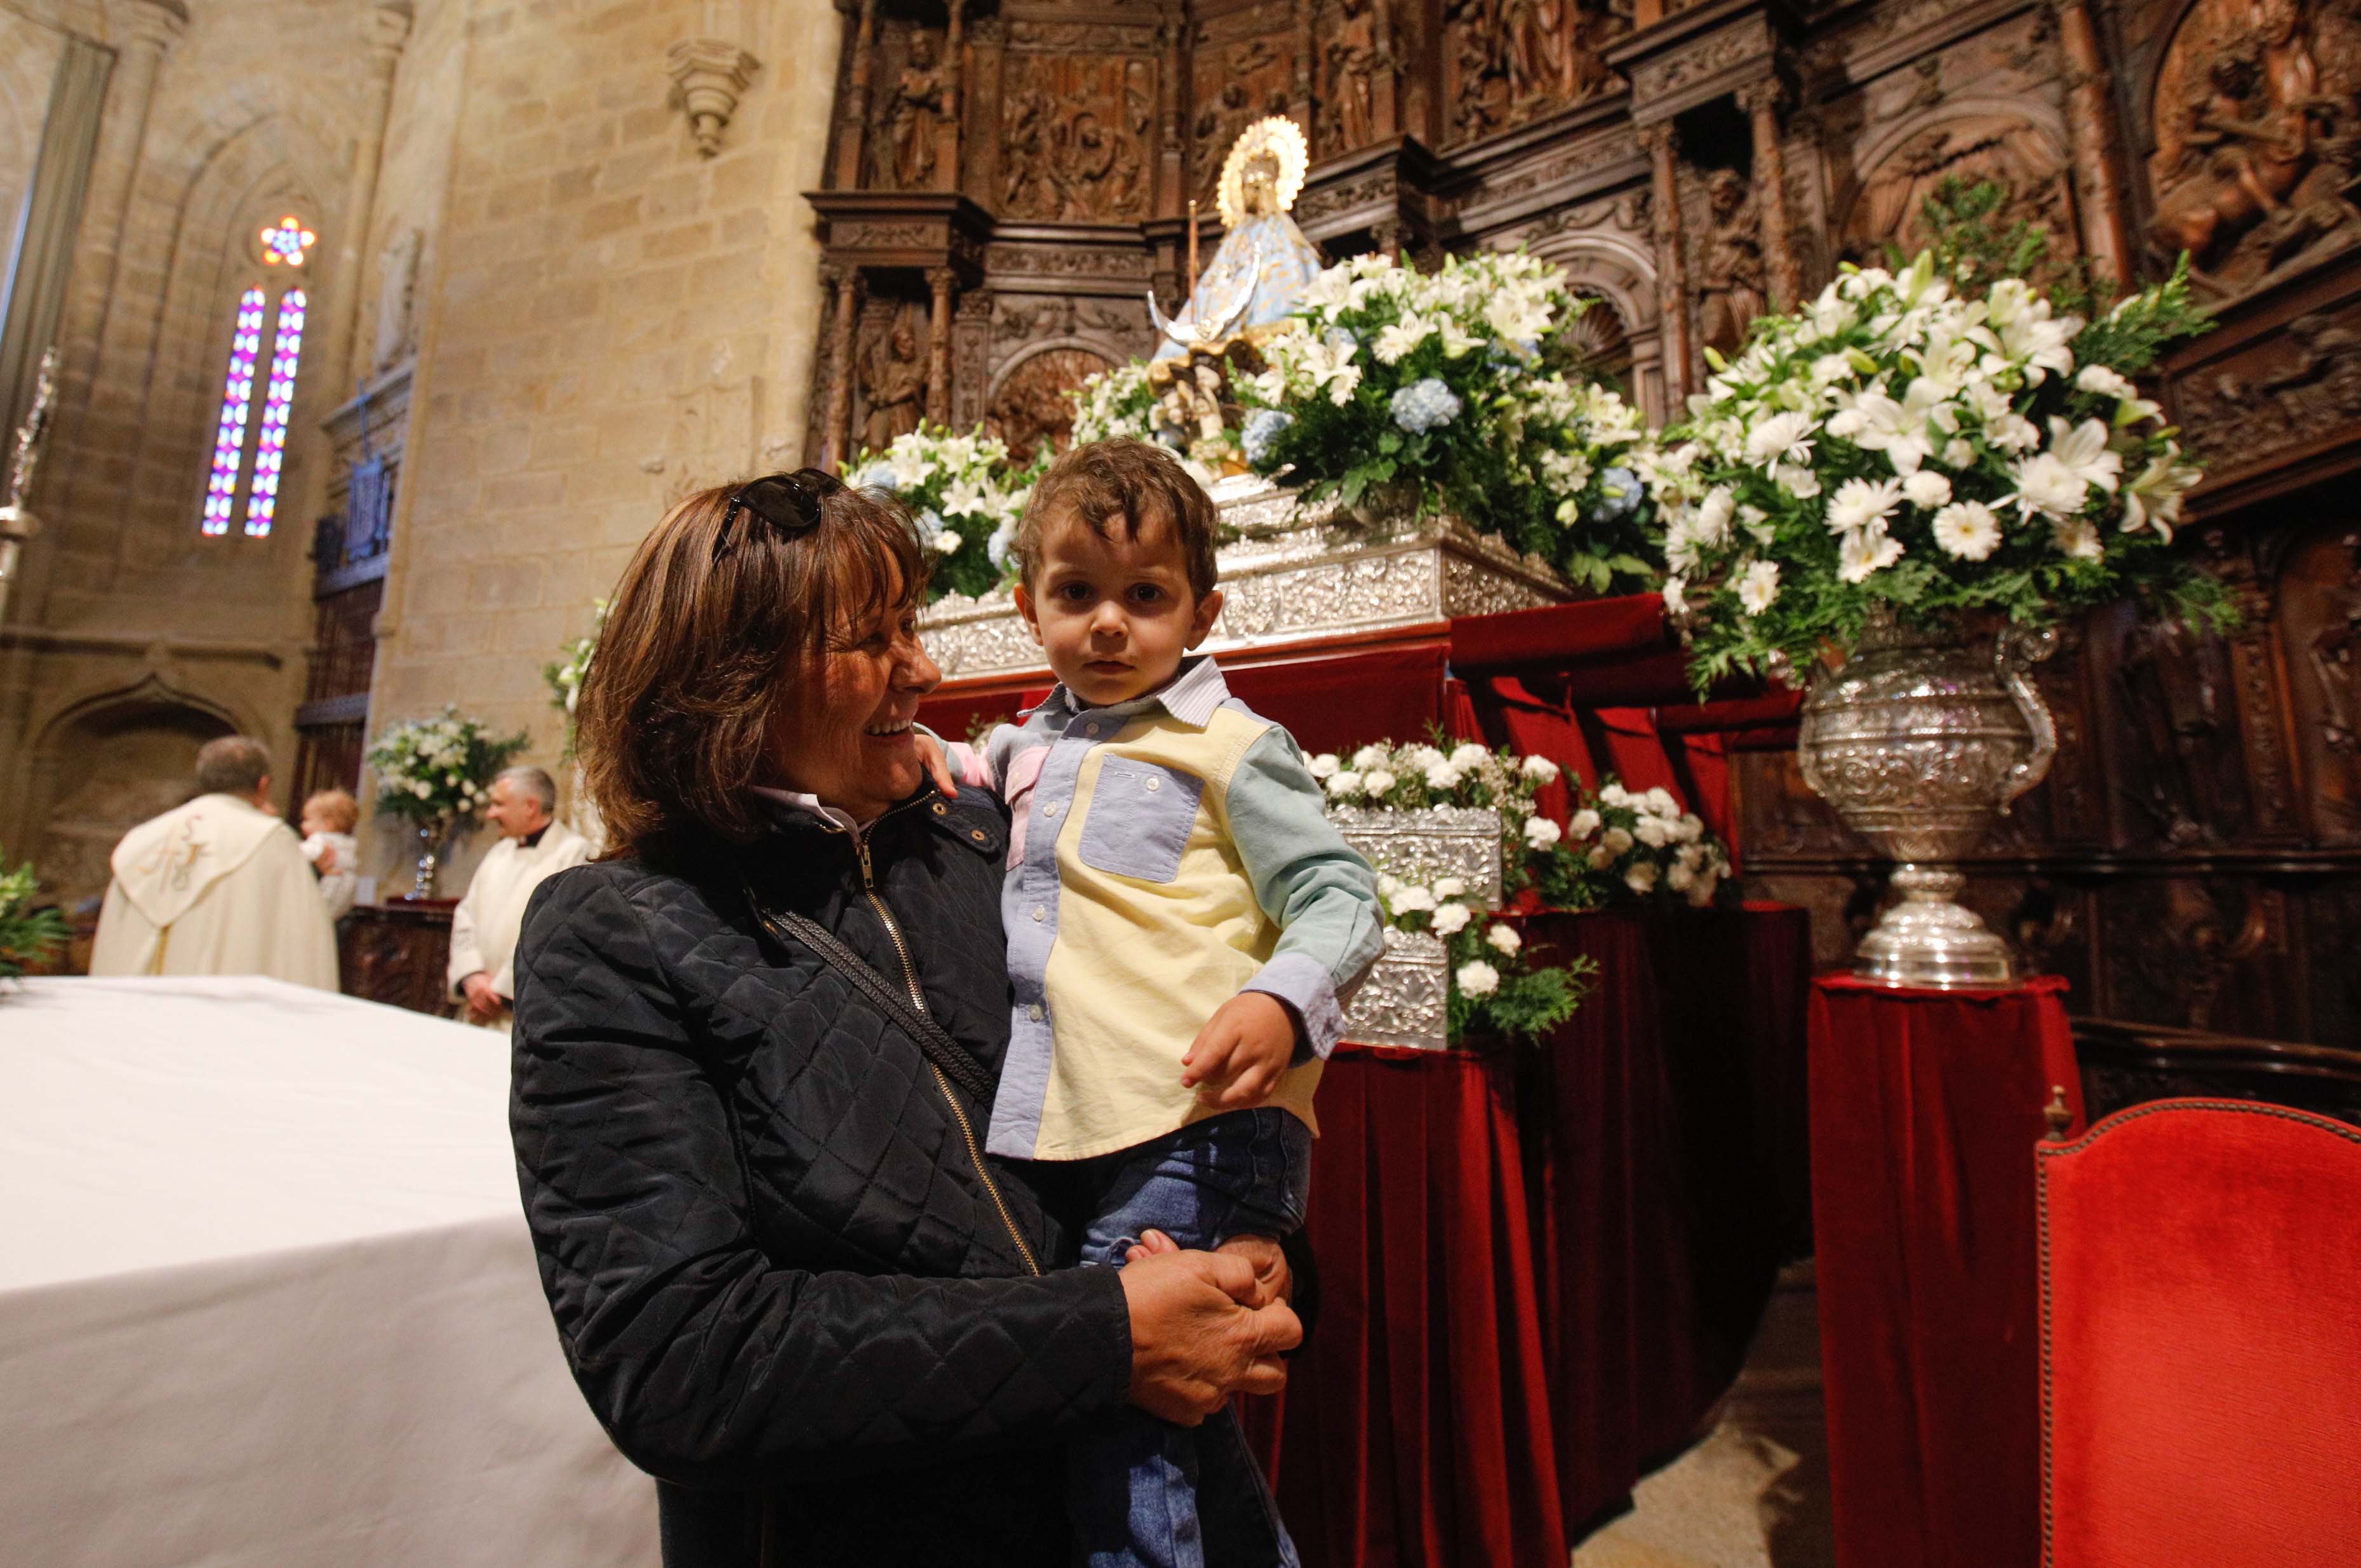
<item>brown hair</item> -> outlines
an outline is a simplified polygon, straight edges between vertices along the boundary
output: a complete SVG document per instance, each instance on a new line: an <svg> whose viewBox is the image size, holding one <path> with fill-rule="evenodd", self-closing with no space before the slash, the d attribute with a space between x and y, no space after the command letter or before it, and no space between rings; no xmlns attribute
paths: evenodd
<svg viewBox="0 0 2361 1568"><path fill-rule="evenodd" d="M341 788L315 792L305 799L300 816L311 816L315 812L330 825L331 830L343 833L351 833L358 822L358 806L354 796Z"/></svg>
<svg viewBox="0 0 2361 1568"><path fill-rule="evenodd" d="M1053 523L1078 520L1103 539L1113 539L1119 525L1126 540L1137 540L1143 527L1159 522L1170 527L1180 543L1192 591L1201 600L1216 587L1216 511L1210 498L1170 452L1159 445L1128 438L1080 444L1057 459L1037 483L1012 546L1021 577L1029 587L1039 565L1044 542Z"/></svg>
<svg viewBox="0 0 2361 1568"><path fill-rule="evenodd" d="M700 829L731 842L752 839L760 821L748 791L760 778L774 720L799 679L816 678L831 627L898 588L912 601L923 594L928 567L907 513L884 492L840 488L821 500L819 525L790 535L742 510L722 532L735 485L694 493L674 508L640 545L618 584L577 702L577 745L587 789L605 824L610 858L646 850L653 840Z"/></svg>

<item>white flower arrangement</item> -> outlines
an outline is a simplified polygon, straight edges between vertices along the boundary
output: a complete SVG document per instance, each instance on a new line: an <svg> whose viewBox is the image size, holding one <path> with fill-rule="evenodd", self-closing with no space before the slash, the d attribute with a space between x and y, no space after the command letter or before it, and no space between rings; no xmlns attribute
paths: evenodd
<svg viewBox="0 0 2361 1568"><path fill-rule="evenodd" d="M1388 925L1405 931L1431 933L1444 942L1449 974L1445 1036L1455 1046L1471 1032L1528 1040L1537 1039L1572 1014L1589 988L1597 966L1585 957L1563 964L1535 965L1523 956L1523 938L1509 921L1493 917L1455 877L1418 884L1381 872L1377 884Z"/></svg>
<svg viewBox="0 0 2361 1568"><path fill-rule="evenodd" d="M544 666L544 678L551 692L552 706L563 715L566 736L566 754L571 755L574 747L575 719L581 688L589 672L610 606L610 600L600 597L593 600L591 625L588 633L563 646L564 659Z"/></svg>
<svg viewBox="0 0 2361 1568"><path fill-rule="evenodd" d="M1350 509L1373 489L1407 491L1419 513L1444 510L1525 551L1536 552L1596 590L1650 578L1640 477L1626 459L1645 434L1639 416L1614 392L1567 370L1559 335L1589 304L1570 293L1561 270L1522 252L1477 252L1424 273L1377 254L1355 258L1318 274L1300 298L1289 328L1262 344L1266 368L1243 387L1249 411L1240 450L1255 470L1301 485L1308 499L1334 494Z"/></svg>
<svg viewBox="0 0 2361 1568"><path fill-rule="evenodd" d="M1595 792L1583 792L1568 824L1564 845L1565 895L1576 907L1594 907L1622 900L1681 897L1692 907L1708 907L1732 868L1727 848L1665 789L1631 792L1610 777ZM1557 879L1544 875L1544 885Z"/></svg>
<svg viewBox="0 0 2361 1568"><path fill-rule="evenodd" d="M2003 277L1983 288L1938 266L1929 251L1898 273L1849 267L1811 302L1762 322L1742 354L1716 367L1684 426L1669 432L1642 461L1661 524L1666 606L1686 620L1699 688L1733 669L1768 671L1781 657L1801 669L1827 645L1852 647L1878 600L1905 624L1933 627L1971 611L2036 624L2136 591L2218 620L2227 612L2213 581L2167 549L2199 470L2129 378L2152 364L2162 343L2202 328L2182 270L2090 321L2060 311L2020 277Z"/></svg>
<svg viewBox="0 0 2361 1568"><path fill-rule="evenodd" d="M882 452L864 450L843 466L847 482L860 488L883 489L894 494L917 521L921 545L933 563L930 598L954 591L978 597L996 587L1014 567L1007 554L1038 469L1016 467L1005 443L978 430L963 435L924 425L896 438Z"/></svg>
<svg viewBox="0 0 2361 1568"><path fill-rule="evenodd" d="M525 734L496 739L481 720L458 715L455 706L446 706L439 717L397 723L381 733L368 753L368 762L377 783L377 809L421 825L452 825L472 821L487 802L491 781L529 742Z"/></svg>

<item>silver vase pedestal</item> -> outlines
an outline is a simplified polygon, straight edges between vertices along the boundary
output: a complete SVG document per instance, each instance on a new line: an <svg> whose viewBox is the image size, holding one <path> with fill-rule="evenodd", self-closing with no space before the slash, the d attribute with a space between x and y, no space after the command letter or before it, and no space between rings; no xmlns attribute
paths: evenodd
<svg viewBox="0 0 2361 1568"><path fill-rule="evenodd" d="M2010 946L1957 899L1967 880L1957 861L1975 849L2015 799L2046 777L2057 748L2053 718L2029 677L2030 668L2055 650L2057 632L2007 627L1992 641L1901 629L1883 608L1873 614L1858 649L1839 670L1816 672L1802 708L1797 754L1803 776L1871 846L1897 862L1892 881L1902 895L1857 946L1856 976L1894 986L1941 988L2006 987L2022 983Z"/></svg>

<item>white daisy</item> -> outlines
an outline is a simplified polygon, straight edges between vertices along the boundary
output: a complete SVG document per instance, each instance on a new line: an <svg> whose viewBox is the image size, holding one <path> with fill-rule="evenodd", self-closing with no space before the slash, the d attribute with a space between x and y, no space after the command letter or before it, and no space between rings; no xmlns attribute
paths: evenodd
<svg viewBox="0 0 2361 1568"><path fill-rule="evenodd" d="M1987 560L2003 538L1999 521L1990 508L1981 502L1970 501L1947 504L1935 513L1931 526L1938 544L1955 558L1974 561Z"/></svg>

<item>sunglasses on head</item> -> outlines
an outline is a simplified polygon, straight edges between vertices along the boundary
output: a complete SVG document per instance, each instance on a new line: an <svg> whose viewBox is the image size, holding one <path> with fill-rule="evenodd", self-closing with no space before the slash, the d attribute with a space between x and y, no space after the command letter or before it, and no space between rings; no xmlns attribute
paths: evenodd
<svg viewBox="0 0 2361 1568"><path fill-rule="evenodd" d="M784 540L817 527L821 520L821 501L845 487L840 479L818 469L804 468L793 472L770 475L748 482L731 495L715 541L713 555L717 562L730 547L733 525L741 512L764 523Z"/></svg>

